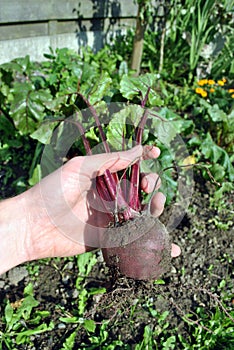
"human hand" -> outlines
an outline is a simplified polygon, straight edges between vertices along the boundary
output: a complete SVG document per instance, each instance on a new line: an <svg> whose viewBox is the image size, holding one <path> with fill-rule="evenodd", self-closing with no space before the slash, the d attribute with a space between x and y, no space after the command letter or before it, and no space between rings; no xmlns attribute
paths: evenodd
<svg viewBox="0 0 234 350"><path fill-rule="evenodd" d="M28 205L31 211L34 203L37 203L35 211L35 215L41 215L41 208L46 208L46 214L39 221L40 224L35 225L33 234L29 233L32 239L27 251L31 251L30 259L35 257L68 256L82 253L93 248L98 247L100 235L108 224L110 220L102 205L101 201L92 189L93 181L96 177L103 174L108 168L112 173L126 168L132 162L142 157L145 159L150 158L157 158L161 151L155 147L153 148L137 146L131 150L123 152L73 158L61 168L44 179L36 186L28 192ZM152 201L151 206L151 211L154 216L158 216L162 213L165 201L165 197L161 192L157 192ZM141 187L146 193L150 193L153 189L155 181L155 174L151 176L147 175L142 178ZM172 256L177 256L179 252L174 244L172 247ZM37 204L41 202L39 209ZM38 198L39 192L40 187L40 195Z"/></svg>
<svg viewBox="0 0 234 350"><path fill-rule="evenodd" d="M15 252L20 257L15 261L19 263L32 260L49 257L62 257L75 255L83 253L88 250L98 247L98 238L101 233L109 223L109 218L106 212L102 209L100 200L94 194L92 187L94 179L108 169L112 172L116 172L126 168L134 161L140 158L157 158L161 152L157 147L150 148L137 146L128 151L73 158L60 168L46 177L38 184L14 199L14 211L20 206L20 212L17 216L23 217L21 226L16 228L20 229L20 234L11 240L12 244L18 239L16 246L22 250ZM151 204L151 209L152 215L158 216L162 213L165 201L165 197L161 192L157 192L153 197ZM144 175L141 182L141 187L146 193L150 193L153 189L155 181L155 175ZM180 253L179 246L172 244L172 257L177 257ZM8 251L15 251L13 248ZM14 215L11 220L14 220Z"/></svg>

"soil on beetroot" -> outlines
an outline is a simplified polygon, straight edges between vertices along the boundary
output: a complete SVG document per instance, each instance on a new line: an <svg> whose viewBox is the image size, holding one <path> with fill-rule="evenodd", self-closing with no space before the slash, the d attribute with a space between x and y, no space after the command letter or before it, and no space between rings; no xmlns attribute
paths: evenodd
<svg viewBox="0 0 234 350"><path fill-rule="evenodd" d="M180 334L191 342L192 336L188 323L183 319L189 314L191 319L199 324L197 313L197 307L204 307L208 315L219 305L217 300L222 300L220 285L221 280L226 280L224 292L231 297L224 300L228 308L233 304L233 223L224 231L217 223L217 208L211 208L209 201L209 190L210 184L205 183L199 179L196 184L196 189L189 210L180 224L171 234L172 241L180 245L182 252L181 256L173 260L171 268L163 277L165 285L157 285L152 282L136 281L119 276L115 278L102 261L100 252L97 252L98 262L84 282L86 288L97 287L105 287L107 291L103 294L90 297L84 316L88 319L94 320L97 324L97 333L103 320L109 320L106 330L108 334L109 343L113 340L121 339L134 350L134 345L142 341L145 326L149 325L153 328L159 323L152 310L160 312L169 311L167 319L172 336ZM65 324L59 319L65 313L74 315L77 311L78 292L75 286L78 273L75 259L52 259L39 263L38 276L34 278L30 275L24 274L21 280L13 282L11 271L0 277L0 298L1 302L0 313L2 318L5 303L4 299L13 302L22 298L24 286L31 280L34 285L35 297L40 303L39 310L49 310L51 315L48 319L48 324L51 319L55 322L54 330L31 337L33 345L18 345L17 349L49 349L54 350L61 349L65 340L78 325ZM219 221L225 224L233 220L234 193L226 194L227 210L223 214L219 214ZM77 332L75 349L85 348L82 344L90 345L88 334L81 326ZM183 349L179 344L175 349ZM165 209L164 219L168 213ZM160 338L156 341L160 345Z"/></svg>
<svg viewBox="0 0 234 350"><path fill-rule="evenodd" d="M110 228L106 231L102 240L102 246L107 248L102 249L104 260L108 267L115 273L115 270L120 273L128 277L140 280L150 280L159 278L164 272L168 271L170 264L170 260L171 245L168 232L166 228L161 222L161 221L146 213L145 213L139 217L137 217L132 221L128 221L126 224L119 227Z"/></svg>

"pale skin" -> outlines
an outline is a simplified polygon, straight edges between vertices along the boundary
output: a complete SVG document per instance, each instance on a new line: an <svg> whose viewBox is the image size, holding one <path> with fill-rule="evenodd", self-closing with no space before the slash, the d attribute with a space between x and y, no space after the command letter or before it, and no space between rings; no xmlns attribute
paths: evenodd
<svg viewBox="0 0 234 350"><path fill-rule="evenodd" d="M38 184L18 196L0 202L0 275L18 265L29 261L51 257L65 257L80 254L96 248L93 244L87 245L86 237L97 232L108 225L109 219L108 214L95 210L95 203L98 208L100 203L95 198L90 197L91 187L96 176L101 175L108 169L113 172L124 169L138 159L155 158L159 157L160 151L157 147L149 148L137 146L128 151L82 157L76 157L69 161L62 167L46 177ZM161 192L157 192L152 198L151 207L151 214L157 217L164 211L165 196ZM155 174L142 174L141 189L147 193L153 192L155 181ZM172 243L171 256L176 257L180 255L180 248ZM60 186L56 186L58 178ZM94 209L89 209L94 204ZM78 231L78 238L72 239L77 236Z"/></svg>

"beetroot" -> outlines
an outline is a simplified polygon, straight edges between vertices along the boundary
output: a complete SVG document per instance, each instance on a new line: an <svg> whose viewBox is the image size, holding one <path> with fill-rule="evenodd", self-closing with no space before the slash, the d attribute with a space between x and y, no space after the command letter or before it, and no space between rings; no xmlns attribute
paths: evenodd
<svg viewBox="0 0 234 350"><path fill-rule="evenodd" d="M103 255L106 262L109 267L126 276L129 277L140 280L156 279L169 268L171 246L168 233L164 225L156 218L155 218L145 213L140 216L126 223L119 227L109 228L105 233L103 238L102 245L107 248L102 248Z"/></svg>
<svg viewBox="0 0 234 350"><path fill-rule="evenodd" d="M151 216L143 207L140 186L140 161L136 160L128 169L120 174L116 173L112 173L107 169L102 176L96 177L96 189L110 218L110 224L103 236L100 242L104 258L108 266L114 269L121 274L136 279L155 279L168 269L170 258L171 247L168 233L164 225L157 219ZM137 128L133 130L135 135L134 140L134 144L142 144L143 132L148 115L147 109L144 109L150 90L149 87L146 94L142 100L143 114ZM95 109L85 97L81 95L84 101L89 108L95 120L105 151L110 153L110 148L106 140L106 136L104 132L97 113ZM86 154L92 154L91 148L82 127L78 122L78 126L81 132ZM125 185L126 180L130 184L127 189ZM124 135L123 137L123 145L125 144Z"/></svg>

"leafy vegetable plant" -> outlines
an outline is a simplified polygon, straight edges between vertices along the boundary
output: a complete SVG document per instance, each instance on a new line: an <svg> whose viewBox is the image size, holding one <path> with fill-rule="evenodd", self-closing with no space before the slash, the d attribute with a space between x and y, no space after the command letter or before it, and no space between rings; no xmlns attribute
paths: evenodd
<svg viewBox="0 0 234 350"><path fill-rule="evenodd" d="M112 151L128 149L135 145L148 143L149 151L156 140L156 136L151 134L151 130L157 130L157 142L167 148L171 148L171 142L180 131L192 128L192 123L182 119L165 108L158 113L153 110L147 108L158 104L159 97L154 87L156 79L155 74L148 74L139 78L123 76L120 82L120 92L123 98L139 104L132 105L128 104L114 103L116 111L109 110L109 100L113 98L115 92L110 91L112 80L108 74L104 73L100 79L90 87L86 84L80 85L78 89L64 96L63 100L70 112L73 111L74 115L69 126L69 119L63 118L48 118L31 136L49 145L45 149L44 154L48 153L48 158L54 151L54 159L62 159L67 153L57 155L59 150L69 149L70 135L80 136L77 149L83 154L91 155L96 146L99 151L108 153ZM107 170L103 176L97 178L96 187L98 194L102 201L103 206L110 219L110 226L105 235L100 238L105 258L109 265L114 265L118 271L130 277L138 279L155 279L168 268L170 256L170 243L167 231L160 221L153 218L143 204L144 199L140 190L140 170L141 164L140 159L136 159L124 172L114 174ZM169 153L165 158L163 168L170 168L172 158ZM44 170L52 165L53 161L43 165ZM176 189L176 183L170 179L171 183ZM54 130L54 121L58 128ZM177 152L185 152L178 149ZM48 172L55 170L50 168ZM52 128L47 127L52 124ZM169 191L173 196L173 191Z"/></svg>
<svg viewBox="0 0 234 350"><path fill-rule="evenodd" d="M2 347L10 350L14 348L15 350L15 345L26 344L31 344L30 337L34 335L40 334L44 332L50 331L55 327L52 321L48 324L44 321L51 314L47 311L37 310L34 309L40 304L34 297L32 283L25 287L24 294L24 298L17 302L11 303L8 301L5 307L5 314L3 320L0 320L0 324L4 323L4 327L1 326L0 335L0 347L2 350Z"/></svg>
<svg viewBox="0 0 234 350"><path fill-rule="evenodd" d="M110 218L110 226L100 238L100 244L103 249L104 257L108 265L113 267L122 274L137 279L151 279L156 278L168 268L170 255L170 245L168 232L165 227L161 222L150 215L149 209L145 210L142 203L142 196L139 185L140 183L140 159L136 159L132 165L121 173L112 173L107 169L104 174L96 178L96 186L97 192L101 199L104 209ZM142 81L141 84L142 89L137 89L141 94L141 103L140 110L143 115L138 115L136 126L132 125L128 131L121 130L117 130L122 137L119 137L124 149L129 140L130 136L132 140L132 145L137 144L142 144L144 131L149 112L145 107L148 99L154 98L154 93L149 86L145 87ZM81 93L78 93L88 107L96 124L97 131L102 142L102 145L106 153L111 152L111 146L107 141L107 137L104 131L104 127L96 110L88 98ZM83 126L77 118L76 123L81 134L86 154L91 156L92 152L92 148L86 135ZM109 124L106 132L108 136L114 129ZM109 139L115 142L119 140L117 137ZM123 117L120 112L118 116ZM91 95L92 100L95 95ZM151 146L148 147L150 152ZM128 182L129 186L125 186Z"/></svg>

